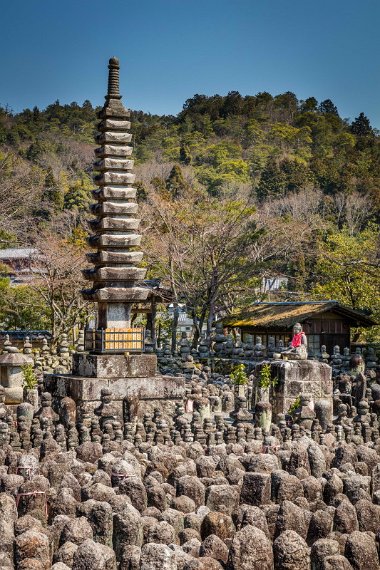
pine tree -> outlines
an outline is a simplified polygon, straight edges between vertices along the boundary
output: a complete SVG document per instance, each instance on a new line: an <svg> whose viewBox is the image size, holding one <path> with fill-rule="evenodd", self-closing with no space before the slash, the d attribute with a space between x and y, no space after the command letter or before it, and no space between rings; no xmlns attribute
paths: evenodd
<svg viewBox="0 0 380 570"><path fill-rule="evenodd" d="M64 196L62 190L59 185L55 179L51 168L48 168L47 173L45 178L44 189L44 194L55 210L62 210L64 206Z"/></svg>
<svg viewBox="0 0 380 570"><path fill-rule="evenodd" d="M181 144L180 151L180 156L179 158L181 163L187 165L191 164L192 159L189 147L185 144Z"/></svg>
<svg viewBox="0 0 380 570"><path fill-rule="evenodd" d="M339 116L337 108L334 104L330 99L325 99L327 100L322 101L319 106L319 111L324 114L330 114L334 115Z"/></svg>
<svg viewBox="0 0 380 570"><path fill-rule="evenodd" d="M177 198L180 195L187 189L187 185L183 177L182 171L179 165L174 165L166 181L166 188L171 194L173 198Z"/></svg>
<svg viewBox="0 0 380 570"><path fill-rule="evenodd" d="M352 122L351 127L351 132L358 136L373 136L373 130L370 124L369 120L362 111L356 119Z"/></svg>

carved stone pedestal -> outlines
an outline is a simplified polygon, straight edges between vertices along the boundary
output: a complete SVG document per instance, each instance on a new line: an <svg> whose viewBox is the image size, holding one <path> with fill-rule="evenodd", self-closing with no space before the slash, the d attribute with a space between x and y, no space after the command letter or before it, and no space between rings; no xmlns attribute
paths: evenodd
<svg viewBox="0 0 380 570"><path fill-rule="evenodd" d="M312 360L304 360L292 361L276 360L271 362L264 362L257 365L255 375L259 380L261 367L265 364L270 364L271 368L271 376L273 385L270 390L270 395L269 400L272 405L272 410L274 419L278 414L286 414L291 406L301 394L309 395L313 406L317 407L323 407L328 415L327 422L331 424L332 418L333 403L332 399L333 393L332 368L327 364ZM323 406L318 405L323 401Z"/></svg>
<svg viewBox="0 0 380 570"><path fill-rule="evenodd" d="M170 376L163 376L157 373L157 356L151 354L129 355L96 355L84 353L74 355L73 375L45 375L44 380L46 390L52 393L56 406L66 396L71 398L77 403L79 419L86 413L91 412L100 405L102 388L107 388L112 391L113 399L117 407L120 421L132 421L142 418L145 413L153 413L155 408L159 408L163 414L174 414L176 402L182 402L184 397L184 379Z"/></svg>

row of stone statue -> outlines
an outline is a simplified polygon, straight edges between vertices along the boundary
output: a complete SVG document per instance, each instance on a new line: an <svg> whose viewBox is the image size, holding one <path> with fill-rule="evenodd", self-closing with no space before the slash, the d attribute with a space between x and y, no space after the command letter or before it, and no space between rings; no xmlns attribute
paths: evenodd
<svg viewBox="0 0 380 570"><path fill-rule="evenodd" d="M177 354L173 356L168 340L163 342L156 351L160 365L165 371L186 372L193 370L196 362L212 359L222 359L238 361L248 361L259 362L263 360L273 360L289 350L280 339L276 345L274 337L269 337L267 347L263 343L261 337L257 336L255 345L251 335L246 335L244 343L238 333L235 338L231 334L225 335L221 326L217 325L213 340L205 337L201 338L197 349L193 349L186 333L182 333ZM70 373L72 368L72 353L84 351L84 331L80 329L75 347L70 347L67 334L63 334L56 348L49 345L47 339L43 337L41 346L33 346L28 336L26 337L23 346L22 353L33 359L33 364L36 371L42 373ZM338 345L334 347L332 355L327 353L326 346L322 345L318 354L309 358L330 364L334 369L347 371L351 369L353 357L356 357L355 368L362 362L363 369L376 369L378 365L378 359L374 348L370 346L366 348L365 353L358 347L353 355L348 347L341 349ZM18 353L21 351L12 345L7 335L3 344L3 353ZM146 341L146 352L153 352L154 348L148 337Z"/></svg>
<svg viewBox="0 0 380 570"><path fill-rule="evenodd" d="M136 444L143 442L173 444L196 441L206 446L245 441L261 440L265 434L265 446L275 445L292 438L294 434L303 433L323 444L322 434L334 433L338 441L342 440L377 444L379 440L380 386L376 381L374 370L364 375L360 373L354 378L344 373L334 378L334 396L330 407L318 406L308 393L302 394L299 403L292 413L282 414L272 417L270 404L257 400L256 392L258 377L251 375L246 386L235 386L229 377L214 373L205 365L197 378L187 384L184 401L173 403L172 413L165 413L157 408L139 418L129 417L126 408L122 416L110 389L103 389L99 405L92 411L78 407L71 398L66 397L53 409L54 401L50 393L44 391L34 405L25 401L14 408L4 405L4 388L0 387L0 446L6 445L27 450L43 444L47 450L58 445L63 449L72 449L87 441L99 442L106 447L113 441L119 442L125 439Z"/></svg>

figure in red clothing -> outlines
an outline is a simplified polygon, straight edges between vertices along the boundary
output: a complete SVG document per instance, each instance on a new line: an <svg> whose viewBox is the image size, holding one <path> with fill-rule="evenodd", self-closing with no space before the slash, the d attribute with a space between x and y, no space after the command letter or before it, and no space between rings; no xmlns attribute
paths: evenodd
<svg viewBox="0 0 380 570"><path fill-rule="evenodd" d="M296 323L293 327L293 337L289 348L283 352L282 352L281 356L286 359L293 360L303 360L307 359L308 355L307 348L307 338L304 332L300 323Z"/></svg>

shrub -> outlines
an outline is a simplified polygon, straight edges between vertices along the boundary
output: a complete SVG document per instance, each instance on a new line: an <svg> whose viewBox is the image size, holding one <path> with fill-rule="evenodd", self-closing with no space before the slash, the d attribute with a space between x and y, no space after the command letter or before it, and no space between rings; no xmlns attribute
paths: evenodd
<svg viewBox="0 0 380 570"><path fill-rule="evenodd" d="M288 411L288 415L294 417L298 410L300 409L301 405L301 396L298 396L295 400L290 407Z"/></svg>
<svg viewBox="0 0 380 570"><path fill-rule="evenodd" d="M26 364L21 367L21 368L23 375L23 387L29 389L33 389L37 387L38 381L33 368L32 364Z"/></svg>
<svg viewBox="0 0 380 570"><path fill-rule="evenodd" d="M272 378L271 371L271 365L269 364L263 364L263 365L260 372L259 382L258 384L260 388L268 389L268 388L276 386L278 382L278 378Z"/></svg>
<svg viewBox="0 0 380 570"><path fill-rule="evenodd" d="M237 364L232 370L230 377L234 385L245 385L248 383L248 379L247 375L245 371L245 365L241 363L242 364Z"/></svg>

